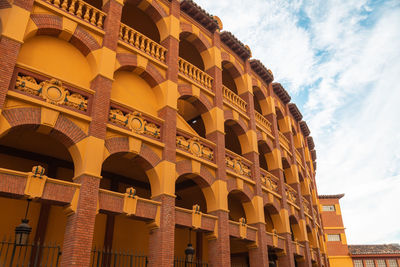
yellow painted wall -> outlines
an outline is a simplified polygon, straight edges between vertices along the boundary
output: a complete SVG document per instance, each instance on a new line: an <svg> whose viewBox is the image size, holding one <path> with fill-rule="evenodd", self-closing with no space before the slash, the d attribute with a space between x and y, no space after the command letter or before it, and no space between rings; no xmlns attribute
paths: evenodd
<svg viewBox="0 0 400 267"><path fill-rule="evenodd" d="M114 234L113 241L113 248L117 250L121 249L126 250L131 250L147 254L148 250L148 243L149 235L147 227L145 222L130 219L123 215L115 216Z"/></svg>
<svg viewBox="0 0 400 267"><path fill-rule="evenodd" d="M343 258L339 257L332 258L328 257L330 265L330 267L354 267L352 259L349 257L344 256Z"/></svg>
<svg viewBox="0 0 400 267"><path fill-rule="evenodd" d="M147 113L154 116L158 116L157 112L158 108L156 96L154 92L147 82L137 75L131 72L123 71L117 71L114 76L114 81L112 87L111 97L112 99L129 106Z"/></svg>
<svg viewBox="0 0 400 267"><path fill-rule="evenodd" d="M189 242L189 229L175 228L175 257L183 258L185 257L185 253L184 252ZM191 231L191 242L195 250L197 249L196 246L196 233L193 231Z"/></svg>
<svg viewBox="0 0 400 267"><path fill-rule="evenodd" d="M25 42L22 46L18 56L17 62L20 63L25 64L47 74L86 88L90 88L90 82L92 78L92 73L88 62L81 52L71 44L65 41L53 37L45 36L35 36Z"/></svg>
<svg viewBox="0 0 400 267"><path fill-rule="evenodd" d="M51 206L48 220L49 220L46 230L45 241L47 243L52 243L56 242L61 248L62 249L64 237L65 229L67 221L67 216L65 215L64 208L59 206Z"/></svg>
<svg viewBox="0 0 400 267"><path fill-rule="evenodd" d="M94 233L93 238L93 242L92 246L98 248L103 248L105 235L106 224L107 218L107 216L108 215L99 213L99 214L96 215Z"/></svg>

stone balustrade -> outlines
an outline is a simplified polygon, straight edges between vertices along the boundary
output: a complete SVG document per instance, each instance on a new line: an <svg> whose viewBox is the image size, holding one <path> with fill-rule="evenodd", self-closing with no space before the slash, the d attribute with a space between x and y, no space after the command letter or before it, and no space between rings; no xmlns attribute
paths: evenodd
<svg viewBox="0 0 400 267"><path fill-rule="evenodd" d="M237 174L245 176L249 178L253 177L252 176L251 169L250 170L251 162L244 158L231 151L227 150L226 151L226 156L225 158L226 166Z"/></svg>
<svg viewBox="0 0 400 267"><path fill-rule="evenodd" d="M224 98L226 101L243 112L246 113L246 111L247 103L240 97L231 90L225 86L222 86Z"/></svg>
<svg viewBox="0 0 400 267"><path fill-rule="evenodd" d="M278 185L279 179L275 176L269 172L261 168L260 169L261 177L262 185L263 185L268 189L276 193L278 193Z"/></svg>
<svg viewBox="0 0 400 267"><path fill-rule="evenodd" d="M104 20L106 16L106 14L100 10L96 8L81 0L45 0L49 3L59 8L60 8L66 12L70 13L101 29L103 29Z"/></svg>
<svg viewBox="0 0 400 267"><path fill-rule="evenodd" d="M255 115L255 119L258 124L269 133L271 134L272 133L271 128L271 123L261 114L256 111L254 111Z"/></svg>
<svg viewBox="0 0 400 267"><path fill-rule="evenodd" d="M179 67L179 72L193 80L200 84L209 90L211 90L212 86L212 83L213 79L206 73L187 61L181 58L180 57L178 61Z"/></svg>
<svg viewBox="0 0 400 267"><path fill-rule="evenodd" d="M279 131L278 130L279 135L279 139L280 143L283 147L289 151L290 151L290 145L289 147L290 142L289 141L284 134Z"/></svg>
<svg viewBox="0 0 400 267"><path fill-rule="evenodd" d="M307 202L307 199L303 197L302 198L302 203L304 211L306 214L310 215L310 204L308 200Z"/></svg>
<svg viewBox="0 0 400 267"><path fill-rule="evenodd" d="M285 191L288 202L291 202L292 204L296 204L297 200L297 193L292 187L287 184L285 184Z"/></svg>
<svg viewBox="0 0 400 267"><path fill-rule="evenodd" d="M209 161L213 161L214 157L213 149L211 145L204 139L200 137L191 136L187 134L180 132L177 135L176 140L176 144L178 149L181 149L188 152L193 155L197 157L205 159Z"/></svg>
<svg viewBox="0 0 400 267"><path fill-rule="evenodd" d="M156 42L147 37L141 33L122 23L121 22L119 37L119 39L129 44L139 50L153 57L162 62L165 62L165 58L167 49L162 46Z"/></svg>

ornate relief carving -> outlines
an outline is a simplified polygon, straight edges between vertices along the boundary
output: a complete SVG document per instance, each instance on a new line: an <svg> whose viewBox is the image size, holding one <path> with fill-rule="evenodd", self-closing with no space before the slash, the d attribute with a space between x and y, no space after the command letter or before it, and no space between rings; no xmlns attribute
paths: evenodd
<svg viewBox="0 0 400 267"><path fill-rule="evenodd" d="M302 198L303 202L302 203L305 214L306 213L310 215L310 212L309 203L303 196Z"/></svg>
<svg viewBox="0 0 400 267"><path fill-rule="evenodd" d="M140 134L145 134L153 137L159 139L160 137L160 128L153 123L146 121L142 116L140 112L133 112L128 114L124 114L121 110L117 109L111 109L109 115L109 120L114 123L128 128L133 132Z"/></svg>
<svg viewBox="0 0 400 267"><path fill-rule="evenodd" d="M269 189L275 192L278 192L278 186L277 182L273 181L270 177L263 174L262 173L261 180L263 184L264 185Z"/></svg>
<svg viewBox="0 0 400 267"><path fill-rule="evenodd" d="M47 102L52 104L59 105L65 105L79 110L86 111L87 109L87 99L83 96L77 93L72 93L62 85L62 82L56 79L51 79L47 81L44 81L39 84L37 82L33 77L27 76L21 76L19 75L16 81L15 88L19 90L27 93L32 95L39 96Z"/></svg>
<svg viewBox="0 0 400 267"><path fill-rule="evenodd" d="M244 176L251 177L251 170L244 164L240 158L236 158L234 159L228 156L226 156L226 166L232 169L237 173Z"/></svg>
<svg viewBox="0 0 400 267"><path fill-rule="evenodd" d="M213 160L213 152L207 147L206 147L200 143L199 138L195 137L188 139L182 136L177 136L176 139L176 143L178 147L182 149L187 151L195 156L204 158L208 160Z"/></svg>
<svg viewBox="0 0 400 267"><path fill-rule="evenodd" d="M290 200L292 203L296 203L297 197L297 196L296 192L292 189L291 190L290 186L287 186L286 191L286 196L289 202Z"/></svg>

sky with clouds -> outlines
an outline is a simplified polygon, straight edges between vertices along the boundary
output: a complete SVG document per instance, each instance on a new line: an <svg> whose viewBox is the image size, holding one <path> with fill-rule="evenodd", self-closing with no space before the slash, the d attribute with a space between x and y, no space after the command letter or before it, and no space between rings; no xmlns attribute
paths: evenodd
<svg viewBox="0 0 400 267"><path fill-rule="evenodd" d="M275 81L281 83L292 97L292 101L297 104L309 126L316 145L317 155L317 183L319 194L330 194L345 193L345 197L341 199L341 204L348 244L400 243L400 87L398 79L400 78L400 0L368 0L299 0L295 1L261 0L195 0L199 5L209 13L219 16L223 23L224 29L231 32L244 43L250 46L254 58L260 59L274 73Z"/></svg>

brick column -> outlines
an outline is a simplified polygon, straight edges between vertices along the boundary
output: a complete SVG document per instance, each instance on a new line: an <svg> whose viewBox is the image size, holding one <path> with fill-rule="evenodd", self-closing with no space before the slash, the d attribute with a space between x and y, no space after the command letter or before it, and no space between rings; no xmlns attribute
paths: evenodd
<svg viewBox="0 0 400 267"><path fill-rule="evenodd" d="M85 175L74 178L74 182L81 184L77 208L76 212L70 215L67 219L67 223L65 231L62 257L61 262L61 266L65 267L76 266L89 266L90 262L90 253L92 246L92 241L93 237L98 197L98 191L100 179L96 177Z"/></svg>
<svg viewBox="0 0 400 267"><path fill-rule="evenodd" d="M222 185L226 185L225 158L225 135L223 127L224 122L223 113L222 75L221 62L214 62L214 66L205 71L213 78L212 90L215 94L213 109L215 118L215 130L207 133L207 139L215 143L216 145L214 152L215 162L217 165L222 167L216 169L216 176L217 180L216 183L220 183ZM230 266L230 248L229 225L229 217L228 210L221 209L210 212L210 213L218 217L218 235L216 239L212 239L208 241L208 250L209 266L211 267ZM215 51L215 53L220 53L220 39L219 32L214 32L212 40ZM227 207L227 199L222 200L226 202ZM219 193L224 193L222 189ZM224 197L222 194L220 197ZM216 57L217 59L221 57Z"/></svg>
<svg viewBox="0 0 400 267"><path fill-rule="evenodd" d="M255 212L261 214L258 214L257 222L251 225L257 228L257 235L258 243L256 247L252 247L249 249L250 263L250 267L263 266L268 266L269 262L268 259L268 255L267 238L265 232L265 225L264 212L263 208L260 209ZM252 151L242 155L253 163L251 167L252 177L253 181L255 181L255 194L257 199L253 200L253 203L258 202L259 205L263 206L263 199L262 197L263 193L261 185L261 177L260 170L258 148L253 146ZM255 117L254 108L254 99L253 95L249 90L253 88L249 88L246 92L239 96L247 102L247 114L250 118L249 123L249 131L253 131L254 134L248 135L254 140L250 140L250 143L257 147L257 134ZM251 71L249 61L245 61L245 72L248 73ZM252 79L248 74L247 79Z"/></svg>
<svg viewBox="0 0 400 267"><path fill-rule="evenodd" d="M281 232L278 234L286 239L285 244L285 253L278 256L278 266L286 266L290 267L295 266L294 258L293 253L293 248L291 240L292 240L291 236L290 229L287 229L283 232ZM281 213L284 208L288 213L289 207L287 202L287 198L285 193L285 189L284 176L282 166L280 161L278 164L279 167L269 170L272 174L279 178L278 193L282 196L281 203ZM271 123L271 131L275 138L273 144L273 150L277 149L280 151L279 137L279 133L277 123L277 118L275 113L271 113L266 116ZM271 83L268 87L268 91L269 95L274 95ZM281 220L287 220L289 219L281 216ZM289 221L285 222L285 224L289 225Z"/></svg>
<svg viewBox="0 0 400 267"><path fill-rule="evenodd" d="M3 108L10 83L20 49L23 42L23 37L29 18L30 13L33 7L34 0L15 0L10 8L10 14L7 21L3 21L3 31L0 37L0 109L0 113ZM12 25L17 23L18 20L18 26Z"/></svg>
<svg viewBox="0 0 400 267"><path fill-rule="evenodd" d="M172 192L162 192L161 195L154 197L153 199L161 202L160 221L160 227L150 230L149 243L149 267L173 266L174 254L175 228L175 197ZM174 177L161 177L161 179L167 179L174 182L175 178L176 146L176 130L177 110L176 108L177 102L167 102L173 97L166 97L164 105L158 112L158 116L164 120L164 123L161 130L161 140L165 145L162 156L163 164L168 171L163 172L163 175ZM171 23L171 32L161 43L167 50L166 59L166 63L168 67L166 75L167 84L164 89L166 95L176 95L177 90L178 76L179 36L173 36L173 27L178 27L178 25ZM170 12L169 16L174 17L179 21L180 11L180 4L178 0L172 0L170 4Z"/></svg>
<svg viewBox="0 0 400 267"><path fill-rule="evenodd" d="M64 238L63 254L61 266L65 267L76 266L89 266L94 230L95 221L97 212L98 190L99 190L101 167L93 171L95 176L83 174L78 177L74 178L74 182L81 184L79 199L76 212L69 216L67 220L67 225ZM92 119L89 128L88 146L83 157L90 157L94 153L103 153L110 100L113 73L107 73L100 71L91 82L91 87L95 92L91 110L91 115ZM114 0L109 0L104 4L103 9L107 14L104 26L105 33L101 52L107 54L110 62L100 61L100 65L113 64L115 59L122 9L122 4ZM85 159L87 161L102 160L102 158ZM88 171L84 165L80 171L84 173ZM102 162L96 162L99 167Z"/></svg>

